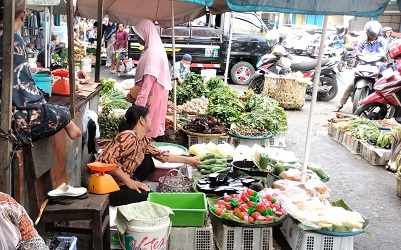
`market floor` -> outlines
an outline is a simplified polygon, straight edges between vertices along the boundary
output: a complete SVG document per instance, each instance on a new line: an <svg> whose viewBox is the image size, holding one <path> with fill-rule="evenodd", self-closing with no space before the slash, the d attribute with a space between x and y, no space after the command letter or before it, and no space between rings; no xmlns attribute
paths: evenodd
<svg viewBox="0 0 401 250"><path fill-rule="evenodd" d="M312 124L312 131L309 161L313 164L320 166L331 176L331 180L327 184L331 191L331 200L343 199L352 209L361 213L370 221L370 231L373 237L369 237L365 234L354 237L354 250L401 250L401 199L396 196L396 179L394 174L381 167L372 166L358 155L354 155L343 146L330 138L327 133L327 120L336 116L334 110L346 87L353 77L353 71L344 71L341 78L344 83L338 81L339 89L337 97L329 102L318 102L315 111L314 120ZM304 106L300 111L286 111L288 118L288 132L286 138L286 149L294 152L299 159L303 161L310 106L310 97L308 96ZM119 77L110 73L102 67L101 77L107 78L112 77L119 82L127 78ZM234 89L242 93L247 90L247 86L229 85ZM341 111L351 114L351 105L349 101ZM279 231L275 230L274 238L278 237ZM284 244L281 249L287 249Z"/></svg>

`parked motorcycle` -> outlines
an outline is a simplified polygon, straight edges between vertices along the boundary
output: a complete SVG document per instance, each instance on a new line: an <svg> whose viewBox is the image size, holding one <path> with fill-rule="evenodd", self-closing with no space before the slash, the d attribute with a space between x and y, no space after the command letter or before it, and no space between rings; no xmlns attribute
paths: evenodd
<svg viewBox="0 0 401 250"><path fill-rule="evenodd" d="M375 92L370 95L361 101L361 104L354 114L359 116L373 120L380 120L386 118L397 117L401 117L401 78L400 73L389 68L384 71L383 72L384 77L380 78L374 85Z"/></svg>
<svg viewBox="0 0 401 250"><path fill-rule="evenodd" d="M351 69L355 67L356 67L357 63L356 54L356 48L352 47L347 47L346 49L348 53L348 59L345 61L343 58L344 52L342 53L338 63L337 66L337 67L341 73L342 71L343 73L344 69Z"/></svg>
<svg viewBox="0 0 401 250"><path fill-rule="evenodd" d="M304 77L311 77L313 82L315 75L315 68L317 65L317 60L297 63L291 63L291 57L286 53L274 53L274 49L273 52L262 57L257 66L257 70L251 77L249 87L251 89L258 94L263 91L265 78L265 74L271 74L284 75L299 71L304 73ZM317 99L320 101L330 101L337 95L338 89L335 68L336 64L328 59L323 59L322 64L322 70L320 76L320 83L318 89L318 94ZM305 93L312 96L313 86L308 86Z"/></svg>
<svg viewBox="0 0 401 250"><path fill-rule="evenodd" d="M353 104L353 110L352 108L353 114L357 110L359 106L361 101L366 98L369 94L373 93L373 86L378 79L380 74L380 67L382 66L385 59L381 54L375 53L364 53L357 56L358 64L356 67L354 75L354 90L352 96L351 96Z"/></svg>

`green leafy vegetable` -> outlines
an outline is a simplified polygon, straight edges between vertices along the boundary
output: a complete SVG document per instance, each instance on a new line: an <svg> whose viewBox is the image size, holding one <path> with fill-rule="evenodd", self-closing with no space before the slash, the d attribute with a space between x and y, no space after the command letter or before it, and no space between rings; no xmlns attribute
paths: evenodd
<svg viewBox="0 0 401 250"><path fill-rule="evenodd" d="M107 80L104 78L102 78L101 77L100 82L103 87L99 94L100 98L101 97L106 94L114 90L114 88L116 81L115 79L110 78Z"/></svg>
<svg viewBox="0 0 401 250"><path fill-rule="evenodd" d="M188 74L184 79L184 80L181 84L176 87L177 89L177 105L182 105L188 101L192 100L192 99L207 95L208 91L208 90L205 84L203 83L204 77L196 74ZM174 92L170 90L169 99L169 100L173 101L174 96Z"/></svg>

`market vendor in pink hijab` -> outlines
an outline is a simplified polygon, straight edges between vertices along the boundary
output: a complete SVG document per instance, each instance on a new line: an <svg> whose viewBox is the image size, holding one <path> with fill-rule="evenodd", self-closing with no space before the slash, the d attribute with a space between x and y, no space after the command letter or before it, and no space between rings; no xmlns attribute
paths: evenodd
<svg viewBox="0 0 401 250"><path fill-rule="evenodd" d="M130 93L131 97L135 100L134 103L136 105L149 107L149 115L152 122L151 132L146 135L149 138L153 138L157 141L164 141L165 127L165 121L167 110L167 106L169 91L172 89L167 56L162 42L155 26L150 20L142 20L133 27L138 36L138 40L140 44L144 45L144 49L138 63L135 78L135 85L139 92L135 95L134 87ZM150 103L147 103L149 98L151 98Z"/></svg>

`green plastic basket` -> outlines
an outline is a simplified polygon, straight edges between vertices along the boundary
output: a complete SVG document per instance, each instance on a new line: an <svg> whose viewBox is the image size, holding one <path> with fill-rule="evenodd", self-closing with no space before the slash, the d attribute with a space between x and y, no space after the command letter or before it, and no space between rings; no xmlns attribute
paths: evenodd
<svg viewBox="0 0 401 250"><path fill-rule="evenodd" d="M204 225L204 221L207 210L207 206L206 197L204 193L159 193L155 192L148 195L148 201L152 202L169 207L174 211L174 215L170 215L170 219L172 222L172 226L181 227L201 227Z"/></svg>

